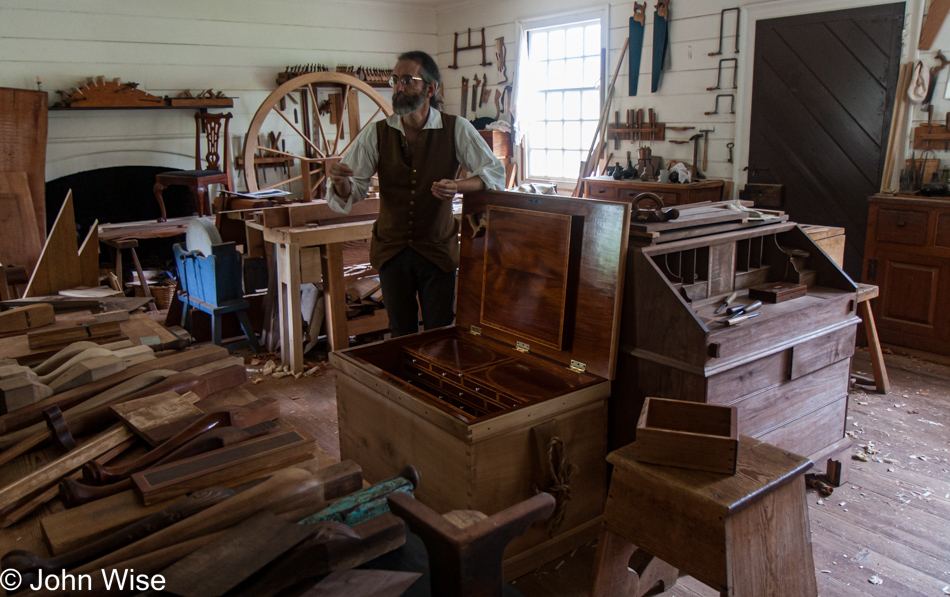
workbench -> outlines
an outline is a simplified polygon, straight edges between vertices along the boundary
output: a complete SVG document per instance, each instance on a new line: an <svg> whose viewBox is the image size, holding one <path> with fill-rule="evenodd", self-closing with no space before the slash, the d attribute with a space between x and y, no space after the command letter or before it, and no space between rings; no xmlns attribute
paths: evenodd
<svg viewBox="0 0 950 597"><path fill-rule="evenodd" d="M585 183L585 198L630 202L643 192L650 192L660 196L665 206L690 204L711 201L719 201L723 199L724 181L720 180L704 180L685 184L673 183L662 183L655 181L642 181L638 179L622 180L616 180L609 176L595 176L582 179Z"/></svg>
<svg viewBox="0 0 950 597"><path fill-rule="evenodd" d="M304 283L321 281L323 287L326 317L328 351L348 347L349 331L347 325L346 295L343 274L343 242L371 238L374 220L364 220L337 224L292 226L272 228L248 221L246 226L262 231L265 242L273 243L276 254L281 351L282 361L296 373L303 372L303 332L300 314L301 306L300 286Z"/></svg>

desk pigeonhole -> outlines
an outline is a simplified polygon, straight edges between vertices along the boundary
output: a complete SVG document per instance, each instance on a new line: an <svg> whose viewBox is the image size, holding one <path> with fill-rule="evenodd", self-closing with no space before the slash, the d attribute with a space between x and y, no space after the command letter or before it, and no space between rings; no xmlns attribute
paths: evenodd
<svg viewBox="0 0 950 597"><path fill-rule="evenodd" d="M463 509L492 514L545 490L555 495L558 506L547 526L537 525L508 546L504 574L511 579L595 537L606 496L607 401L615 367L630 212L627 204L504 192L483 192L467 195L463 205L456 325L331 353L331 361L336 368L341 457L359 462L368 481L387 478L409 463L422 472L417 497L439 513Z"/></svg>

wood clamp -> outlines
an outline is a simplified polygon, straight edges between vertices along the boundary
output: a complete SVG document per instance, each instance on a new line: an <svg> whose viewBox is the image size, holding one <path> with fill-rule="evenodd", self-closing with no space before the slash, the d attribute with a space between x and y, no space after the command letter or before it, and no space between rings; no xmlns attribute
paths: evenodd
<svg viewBox="0 0 950 597"><path fill-rule="evenodd" d="M717 94L715 104L715 111L708 111L703 114L708 115L712 115L719 114L719 98L726 97L730 98L730 109L729 114L735 114L734 108L735 100L735 94Z"/></svg>
<svg viewBox="0 0 950 597"><path fill-rule="evenodd" d="M645 139L652 141L665 141L666 124L661 122L656 122L656 114L651 108L650 112L653 116L653 121L648 120L644 122L642 116L642 110L637 110L637 118L632 118L628 110L627 121L623 126L618 122L612 124L608 123L607 128L607 138L613 136L615 140L615 149L619 149L618 144L619 140L641 141ZM619 120L619 113L615 113L617 120Z"/></svg>
<svg viewBox="0 0 950 597"><path fill-rule="evenodd" d="M723 67L724 63L729 63L730 61L733 65L733 76L732 89L737 89L737 72L738 62L737 58L724 58L719 60L717 79L716 86L707 88L707 91L717 90L721 89L721 80Z"/></svg>
<svg viewBox="0 0 950 597"><path fill-rule="evenodd" d="M719 47L718 51L709 53L708 56L717 56L722 54L722 47L724 28L724 19L727 12L735 11L736 15L735 53L739 54L739 37L740 33L739 29L740 9L739 7L734 7L721 10L720 22L719 41Z"/></svg>
<svg viewBox="0 0 950 597"><path fill-rule="evenodd" d="M457 58L457 52L475 49L480 49L482 53L482 60L480 64L482 67L491 65L492 63L486 61L485 27L484 26L481 30L482 39L480 44L473 45L471 41L471 28L467 29L468 41L468 45L465 47L459 47L458 42L459 33L457 31L455 34L453 50L453 64L447 67L451 69L458 69Z"/></svg>
<svg viewBox="0 0 950 597"><path fill-rule="evenodd" d="M674 220L678 218L680 213L677 208L669 207L665 207L662 198L656 194L651 192L644 192L636 196L633 201L633 208L632 219L641 222L664 222ZM644 202L653 203L653 207L644 208L639 205Z"/></svg>

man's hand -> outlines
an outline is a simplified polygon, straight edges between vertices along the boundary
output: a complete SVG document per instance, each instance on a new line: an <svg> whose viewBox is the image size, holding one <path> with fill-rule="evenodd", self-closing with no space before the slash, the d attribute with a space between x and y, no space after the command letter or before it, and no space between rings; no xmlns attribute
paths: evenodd
<svg viewBox="0 0 950 597"><path fill-rule="evenodd" d="M442 180L434 182L431 189L434 197L441 200L452 200L458 191L458 185L456 180L448 179L442 179Z"/></svg>
<svg viewBox="0 0 950 597"><path fill-rule="evenodd" d="M341 197L349 197L351 191L350 178L355 172L346 164L339 161L330 162L327 172L332 183L337 192L337 195Z"/></svg>

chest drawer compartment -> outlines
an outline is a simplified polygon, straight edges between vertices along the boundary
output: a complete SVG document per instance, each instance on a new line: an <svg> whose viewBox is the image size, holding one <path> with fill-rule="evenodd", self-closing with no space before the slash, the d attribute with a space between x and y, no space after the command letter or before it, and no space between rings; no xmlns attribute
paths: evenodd
<svg viewBox="0 0 950 597"><path fill-rule="evenodd" d="M880 242L885 242L921 246L926 243L928 220L928 214L924 212L886 209L880 209L878 217L876 240Z"/></svg>

